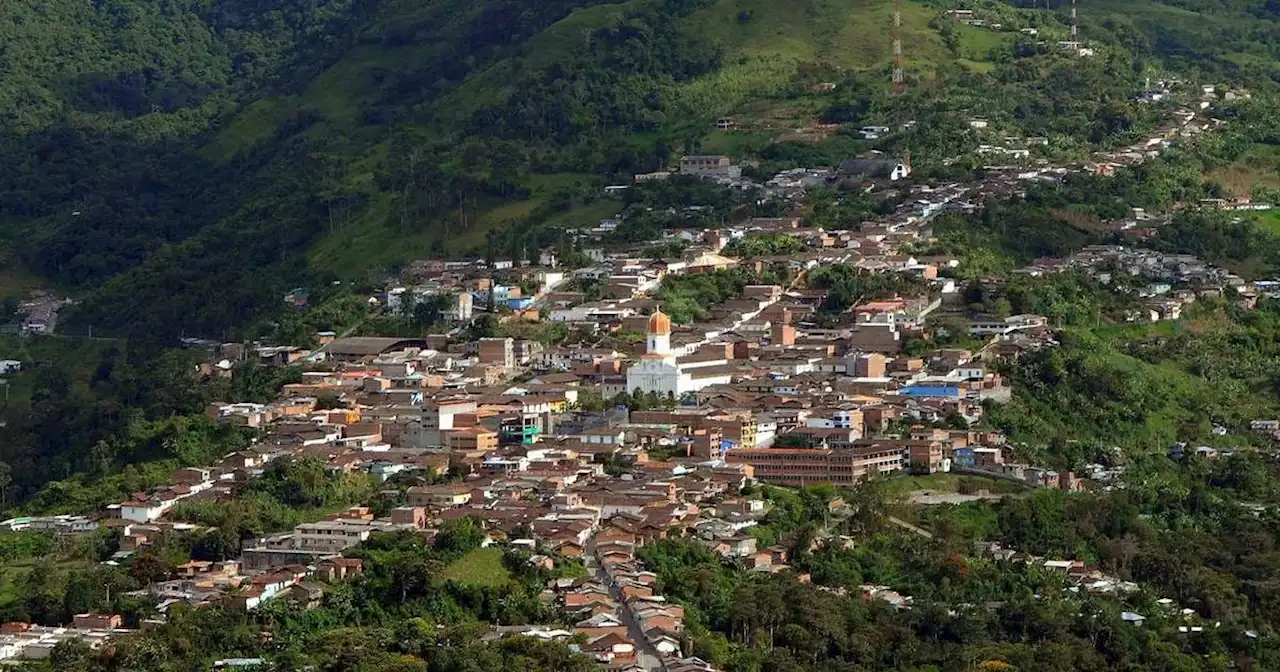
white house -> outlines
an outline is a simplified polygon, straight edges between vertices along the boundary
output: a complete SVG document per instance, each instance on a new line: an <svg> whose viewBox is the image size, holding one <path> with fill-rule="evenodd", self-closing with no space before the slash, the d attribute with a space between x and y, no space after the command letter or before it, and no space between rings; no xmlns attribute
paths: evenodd
<svg viewBox="0 0 1280 672"><path fill-rule="evenodd" d="M664 656L679 655L680 649L680 644L678 639L666 633L661 633L656 636L651 638L650 642L659 653Z"/></svg>
<svg viewBox="0 0 1280 672"><path fill-rule="evenodd" d="M150 522L159 518L172 507L176 500L164 501L149 501L133 501L125 502L120 505L120 516L125 520L142 523Z"/></svg>

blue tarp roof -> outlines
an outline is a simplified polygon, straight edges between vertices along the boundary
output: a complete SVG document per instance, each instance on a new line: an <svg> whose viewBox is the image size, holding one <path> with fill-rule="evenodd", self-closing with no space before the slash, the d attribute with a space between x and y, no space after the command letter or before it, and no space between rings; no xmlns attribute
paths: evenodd
<svg viewBox="0 0 1280 672"><path fill-rule="evenodd" d="M957 387L937 386L908 386L898 390L899 395L913 397L959 397L961 393L961 389Z"/></svg>

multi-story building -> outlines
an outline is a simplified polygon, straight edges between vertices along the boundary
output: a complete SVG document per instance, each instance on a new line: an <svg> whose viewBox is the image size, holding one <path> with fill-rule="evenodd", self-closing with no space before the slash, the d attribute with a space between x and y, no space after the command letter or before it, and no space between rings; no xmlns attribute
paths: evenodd
<svg viewBox="0 0 1280 672"><path fill-rule="evenodd" d="M1031 330L1047 327L1048 321L1046 317L1035 315L1016 315L1005 318L991 317L971 319L969 326L970 335L974 337L982 337L994 335L1006 336L1015 332Z"/></svg>
<svg viewBox="0 0 1280 672"><path fill-rule="evenodd" d="M499 436L497 432L481 427L463 427L446 431L446 445L450 450L467 451L476 451L491 452L499 448Z"/></svg>
<svg viewBox="0 0 1280 672"><path fill-rule="evenodd" d="M471 320L474 312L474 299L472 293L463 291L456 294L454 307L451 312L454 319L465 322Z"/></svg>
<svg viewBox="0 0 1280 672"><path fill-rule="evenodd" d="M407 444L417 448L438 447L445 445L445 436L455 428L458 416L475 415L479 406L473 399L447 399L429 403L424 406L421 418L412 422L406 426L404 440Z"/></svg>
<svg viewBox="0 0 1280 672"><path fill-rule="evenodd" d="M902 335L897 329L896 324L889 322L864 322L855 326L851 334L849 345L852 349L870 352L896 354L901 350L903 344Z"/></svg>
<svg viewBox="0 0 1280 672"><path fill-rule="evenodd" d="M695 155L682 157L680 161L680 170L681 174L704 175L729 175L732 168L732 162L728 156L718 155Z"/></svg>
<svg viewBox="0 0 1280 672"><path fill-rule="evenodd" d="M726 455L727 462L750 464L754 469L755 478L765 483L799 486L818 483L831 483L837 485L853 485L873 474L889 473L903 469L907 462L907 451L903 446L892 444L877 444L848 450L814 449L744 449L729 451Z"/></svg>
<svg viewBox="0 0 1280 672"><path fill-rule="evenodd" d="M631 412L630 417L631 422L640 425L673 426L691 435L699 430L717 430L723 439L740 448L755 448L761 444L759 433L761 425L754 413L748 411L718 412L706 410L676 409L668 411L660 410ZM770 442L776 429L776 423L766 423L767 438Z"/></svg>
<svg viewBox="0 0 1280 672"><path fill-rule="evenodd" d="M496 364L508 369L513 368L516 363L514 348L514 340L510 338L483 338L479 340L478 350L479 362L486 364Z"/></svg>
<svg viewBox="0 0 1280 672"><path fill-rule="evenodd" d="M930 440L913 440L907 442L910 462L913 467L932 473L936 472L942 467L944 455L942 442Z"/></svg>
<svg viewBox="0 0 1280 672"><path fill-rule="evenodd" d="M337 553L363 542L374 532L389 531L410 527L386 521L341 518L297 525L292 533L270 537L266 541L265 546L269 549L283 549L331 553Z"/></svg>
<svg viewBox="0 0 1280 672"><path fill-rule="evenodd" d="M804 426L811 428L819 428L849 430L855 430L859 438L863 435L864 425L864 417L861 409L851 408L836 408L830 409L815 410L814 414L804 420Z"/></svg>

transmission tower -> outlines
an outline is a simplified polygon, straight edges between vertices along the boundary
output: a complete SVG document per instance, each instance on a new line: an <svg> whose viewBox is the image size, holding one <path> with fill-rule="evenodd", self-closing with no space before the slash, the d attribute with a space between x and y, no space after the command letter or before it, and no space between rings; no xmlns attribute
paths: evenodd
<svg viewBox="0 0 1280 672"><path fill-rule="evenodd" d="M1072 23L1071 28L1071 40L1073 47L1076 51L1079 51L1080 47L1078 28L1077 7L1077 0L1071 0L1071 19Z"/></svg>
<svg viewBox="0 0 1280 672"><path fill-rule="evenodd" d="M893 20L892 44L893 58L893 69L892 76L893 92L898 95L905 92L904 62L901 38L901 20L902 4L901 0L895 0Z"/></svg>

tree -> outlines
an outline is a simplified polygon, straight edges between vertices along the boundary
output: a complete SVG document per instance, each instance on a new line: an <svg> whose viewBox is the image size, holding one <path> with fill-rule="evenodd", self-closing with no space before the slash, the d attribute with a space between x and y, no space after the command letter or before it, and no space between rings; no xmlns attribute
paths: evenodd
<svg viewBox="0 0 1280 672"><path fill-rule="evenodd" d="M148 585L154 582L165 580L173 567L154 549L146 549L136 556L130 564L129 569L130 576L143 585Z"/></svg>
<svg viewBox="0 0 1280 672"><path fill-rule="evenodd" d="M6 462L0 461L0 510L3 510L7 503L7 489L12 481L12 467Z"/></svg>
<svg viewBox="0 0 1280 672"><path fill-rule="evenodd" d="M214 529L208 530L199 536L193 544L191 554L193 559L215 562L226 560L238 556L240 544L234 528L229 529Z"/></svg>
<svg viewBox="0 0 1280 672"><path fill-rule="evenodd" d="M809 435L799 434L784 434L777 437L772 445L777 448L811 448Z"/></svg>
<svg viewBox="0 0 1280 672"><path fill-rule="evenodd" d="M96 654L87 643L79 639L68 639L60 642L56 645L50 655L50 662L54 670L61 672L92 672L98 668L95 664Z"/></svg>
<svg viewBox="0 0 1280 672"><path fill-rule="evenodd" d="M12 321L18 314L20 303L16 297L9 296L4 298L3 302L0 302L0 323L7 323Z"/></svg>
<svg viewBox="0 0 1280 672"><path fill-rule="evenodd" d="M449 294L436 294L414 304L412 311L410 323L415 327L425 329L441 322L454 303L454 297Z"/></svg>
<svg viewBox="0 0 1280 672"><path fill-rule="evenodd" d="M436 550L453 555L460 555L474 549L479 548L484 539L484 531L475 519L467 517L446 522L441 528L436 538L434 546Z"/></svg>
<svg viewBox="0 0 1280 672"><path fill-rule="evenodd" d="M317 395L316 400L316 410L325 410L342 408L341 398L336 393L327 392Z"/></svg>

